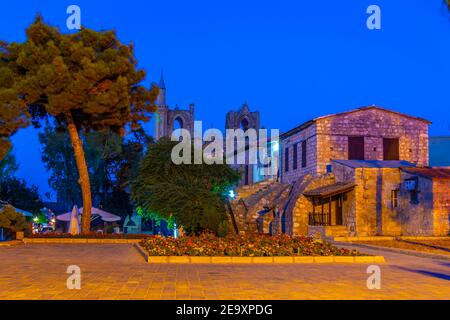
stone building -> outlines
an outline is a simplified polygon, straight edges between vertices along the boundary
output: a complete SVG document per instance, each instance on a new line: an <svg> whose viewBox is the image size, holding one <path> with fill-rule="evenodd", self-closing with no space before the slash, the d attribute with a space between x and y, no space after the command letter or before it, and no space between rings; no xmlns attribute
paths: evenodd
<svg viewBox="0 0 450 320"><path fill-rule="evenodd" d="M444 236L449 234L450 194L450 168L439 168L417 167L412 163L404 161L354 160L332 160L332 172L322 176L322 180L315 179L316 185L312 184L305 189L297 200L296 207L293 217L293 234L320 234L325 237L334 236L398 236L403 235L426 236ZM323 180L326 175L328 181Z"/></svg>
<svg viewBox="0 0 450 320"><path fill-rule="evenodd" d="M342 113L317 118L307 122L281 135L280 182L263 188L252 187L258 191L234 202L245 231L255 230L255 222L260 232L275 234L281 232L293 235L320 235L324 237L349 236L406 235L438 236L449 235L450 203L450 168L428 168L428 128L430 121L374 106L370 106Z"/></svg>
<svg viewBox="0 0 450 320"><path fill-rule="evenodd" d="M245 132L250 129L259 130L260 126L260 115L258 111L251 112L247 103L244 103L241 108L236 111L230 111L226 114L225 129L241 129ZM236 169L240 171L242 176L240 183L242 185L250 185L258 181L257 175L258 173L257 166L247 163L243 164L237 164L233 165ZM245 152L246 163L249 157L248 158L249 149L248 142L246 139ZM237 146L234 147L237 149Z"/></svg>
<svg viewBox="0 0 450 320"><path fill-rule="evenodd" d="M170 137L172 133L175 129L185 129L189 131L193 139L194 131L195 111L194 104L190 104L188 110L182 110L177 107L173 108L169 107L166 101L166 87L163 75L162 73L158 86L160 91L156 101L157 109L155 119L155 132L154 136L155 142L162 137ZM251 111L247 103L244 103L238 110L230 111L226 114L225 129L241 129L245 132L250 129L254 129L257 133L260 128L260 113L257 111ZM250 185L268 179L273 179L275 176L268 176L263 174L263 168L260 162L255 164L249 163L248 150L248 144L246 144L246 163L231 165L237 170L242 173L242 178L239 185ZM267 141L270 155L273 156L273 150L270 140ZM224 151L226 155L226 145L224 145ZM260 158L258 153L257 158Z"/></svg>
<svg viewBox="0 0 450 320"><path fill-rule="evenodd" d="M257 232L274 234L285 233L292 235L320 235L324 237L346 236L407 235L441 236L449 234L450 199L450 168L429 168L429 150L428 127L431 123L427 120L374 106L369 106L345 112L319 117L304 123L280 136L280 143L275 146L280 149L279 178L261 176L261 163L233 165L243 173L236 198L230 202L229 210L237 232ZM155 131L155 139L170 135L175 128L185 128L194 134L194 105L190 105L188 110L170 109L166 102L166 86L161 75ZM239 110L227 112L225 129L260 130L260 115L244 104ZM269 139L268 144L271 155L277 151Z"/></svg>
<svg viewBox="0 0 450 320"><path fill-rule="evenodd" d="M269 137L265 141L259 140L259 130L263 128L260 127L260 115L259 111L251 111L247 103L244 103L237 111L229 111L226 115L225 130L231 129L234 130L241 129L245 135L249 129L254 129L258 140L258 145L255 145L256 163L251 163L249 154L250 150L248 140L248 136L245 136L245 164L234 164L233 167L241 172L242 176L240 182L240 186L252 185L265 180L271 180L276 178L276 175L264 174L264 166L260 160L259 151L256 147L265 142L268 150L268 155L273 159L274 152L277 152ZM243 152L237 148L239 148L236 139L235 142L234 152ZM226 156L231 155L227 152L225 144L224 148Z"/></svg>
<svg viewBox="0 0 450 320"><path fill-rule="evenodd" d="M332 159L351 160L403 160L424 166L428 165L428 131L429 121L419 118L374 106L369 106L341 113L319 117L304 123L280 136L281 146L281 158L280 174L282 183L292 183L301 177L310 174L314 176L326 173L329 168Z"/></svg>
<svg viewBox="0 0 450 320"><path fill-rule="evenodd" d="M428 121L423 119L372 106L333 115L317 118L282 135L281 142L283 152L281 168L282 182L297 186L292 199L295 204L283 211L286 232L292 234L319 234L324 237L342 236L411 235L448 235L449 231L450 195L442 191L449 189L448 169L428 167ZM301 156L295 156L295 152L300 152Z"/></svg>
<svg viewBox="0 0 450 320"><path fill-rule="evenodd" d="M438 235L440 236L449 235L450 227L450 167L428 168L402 168L401 176L402 184L398 190L399 199L396 210L402 219L403 232L410 234L426 235Z"/></svg>
<svg viewBox="0 0 450 320"><path fill-rule="evenodd" d="M159 140L162 137L170 137L172 133L175 129L187 129L193 138L194 132L194 104L190 104L188 110L181 110L176 106L173 110L168 106L166 100L166 88L163 74L161 74L161 78L158 86L160 91L157 100L157 109L155 117L155 132L154 137L155 141Z"/></svg>

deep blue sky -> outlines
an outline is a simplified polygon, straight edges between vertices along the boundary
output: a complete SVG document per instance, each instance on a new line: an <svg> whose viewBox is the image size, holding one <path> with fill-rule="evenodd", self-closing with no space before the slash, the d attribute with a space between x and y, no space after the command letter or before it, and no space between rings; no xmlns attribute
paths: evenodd
<svg viewBox="0 0 450 320"><path fill-rule="evenodd" d="M444 10L441 0L399 0L251 1L236 0L180 1L113 1L99 0L52 1L20 0L2 5L0 13L0 39L11 41L23 41L25 27L33 21L36 12L41 12L46 21L66 31L66 7L71 4L80 5L82 12L82 24L93 29L115 29L123 42L134 42L139 65L147 71L147 83L159 80L160 69L164 68L169 104L183 107L193 101L196 105L196 118L208 126L223 128L226 112L247 101L251 109L260 111L262 125L269 128L278 128L283 132L313 117L346 110L360 106L374 104L426 118L433 122L429 132L433 135L449 135L450 107L449 81L450 69L450 15ZM19 176L40 187L42 194L50 190L47 184L48 176L40 160L40 150L35 129L27 129L18 133L13 139L15 154L20 165ZM366 8L372 4L380 5L382 13L382 29L370 31L366 26Z"/></svg>

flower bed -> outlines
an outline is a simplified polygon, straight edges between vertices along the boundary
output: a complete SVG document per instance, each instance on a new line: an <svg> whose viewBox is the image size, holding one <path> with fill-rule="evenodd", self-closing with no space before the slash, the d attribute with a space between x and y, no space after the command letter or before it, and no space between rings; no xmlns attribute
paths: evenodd
<svg viewBox="0 0 450 320"><path fill-rule="evenodd" d="M177 239L170 237L166 238L161 236L152 236L140 242L141 247L145 249L149 256L247 256L251 257L266 256L357 256L361 254L357 251L336 247L327 242L318 242L309 237L292 237L285 235L275 236L259 235L235 236L229 236L225 238L221 238L208 234L195 237L181 237Z"/></svg>
<svg viewBox="0 0 450 320"><path fill-rule="evenodd" d="M82 234L74 235L66 233L58 233L53 233L39 234L32 234L26 237L28 238L35 239L145 239L154 236L143 234L106 234L96 233Z"/></svg>

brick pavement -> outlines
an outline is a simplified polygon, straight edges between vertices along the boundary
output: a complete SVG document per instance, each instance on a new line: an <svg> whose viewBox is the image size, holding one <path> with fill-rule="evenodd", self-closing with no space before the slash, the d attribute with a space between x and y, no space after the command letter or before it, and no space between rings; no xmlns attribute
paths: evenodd
<svg viewBox="0 0 450 320"><path fill-rule="evenodd" d="M254 299L450 299L450 261L427 259L388 252L384 254L388 262L380 265L382 273L381 290L368 290L366 284L368 264L336 264L236 265L197 265L193 264L153 265L147 264L130 244L78 244L56 245L37 244L0 248L0 299ZM70 290L66 288L67 270L68 265L78 265L82 271L81 290Z"/></svg>

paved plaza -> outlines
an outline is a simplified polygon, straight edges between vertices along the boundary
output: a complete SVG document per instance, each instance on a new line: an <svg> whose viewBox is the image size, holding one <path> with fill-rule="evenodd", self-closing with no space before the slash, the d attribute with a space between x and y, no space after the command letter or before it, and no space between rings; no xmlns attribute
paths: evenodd
<svg viewBox="0 0 450 320"><path fill-rule="evenodd" d="M9 247L0 247L0 299L249 299L253 300L262 299L450 299L450 261L416 257L396 253L364 250L366 253L381 254L385 256L387 263L381 264L381 289L369 290L366 285L368 264L298 264L242 265L212 264L207 265L183 264L148 265L131 244L69 244L65 245L35 244ZM69 276L66 272L69 265L78 265L81 269L81 290L67 290L66 281Z"/></svg>

